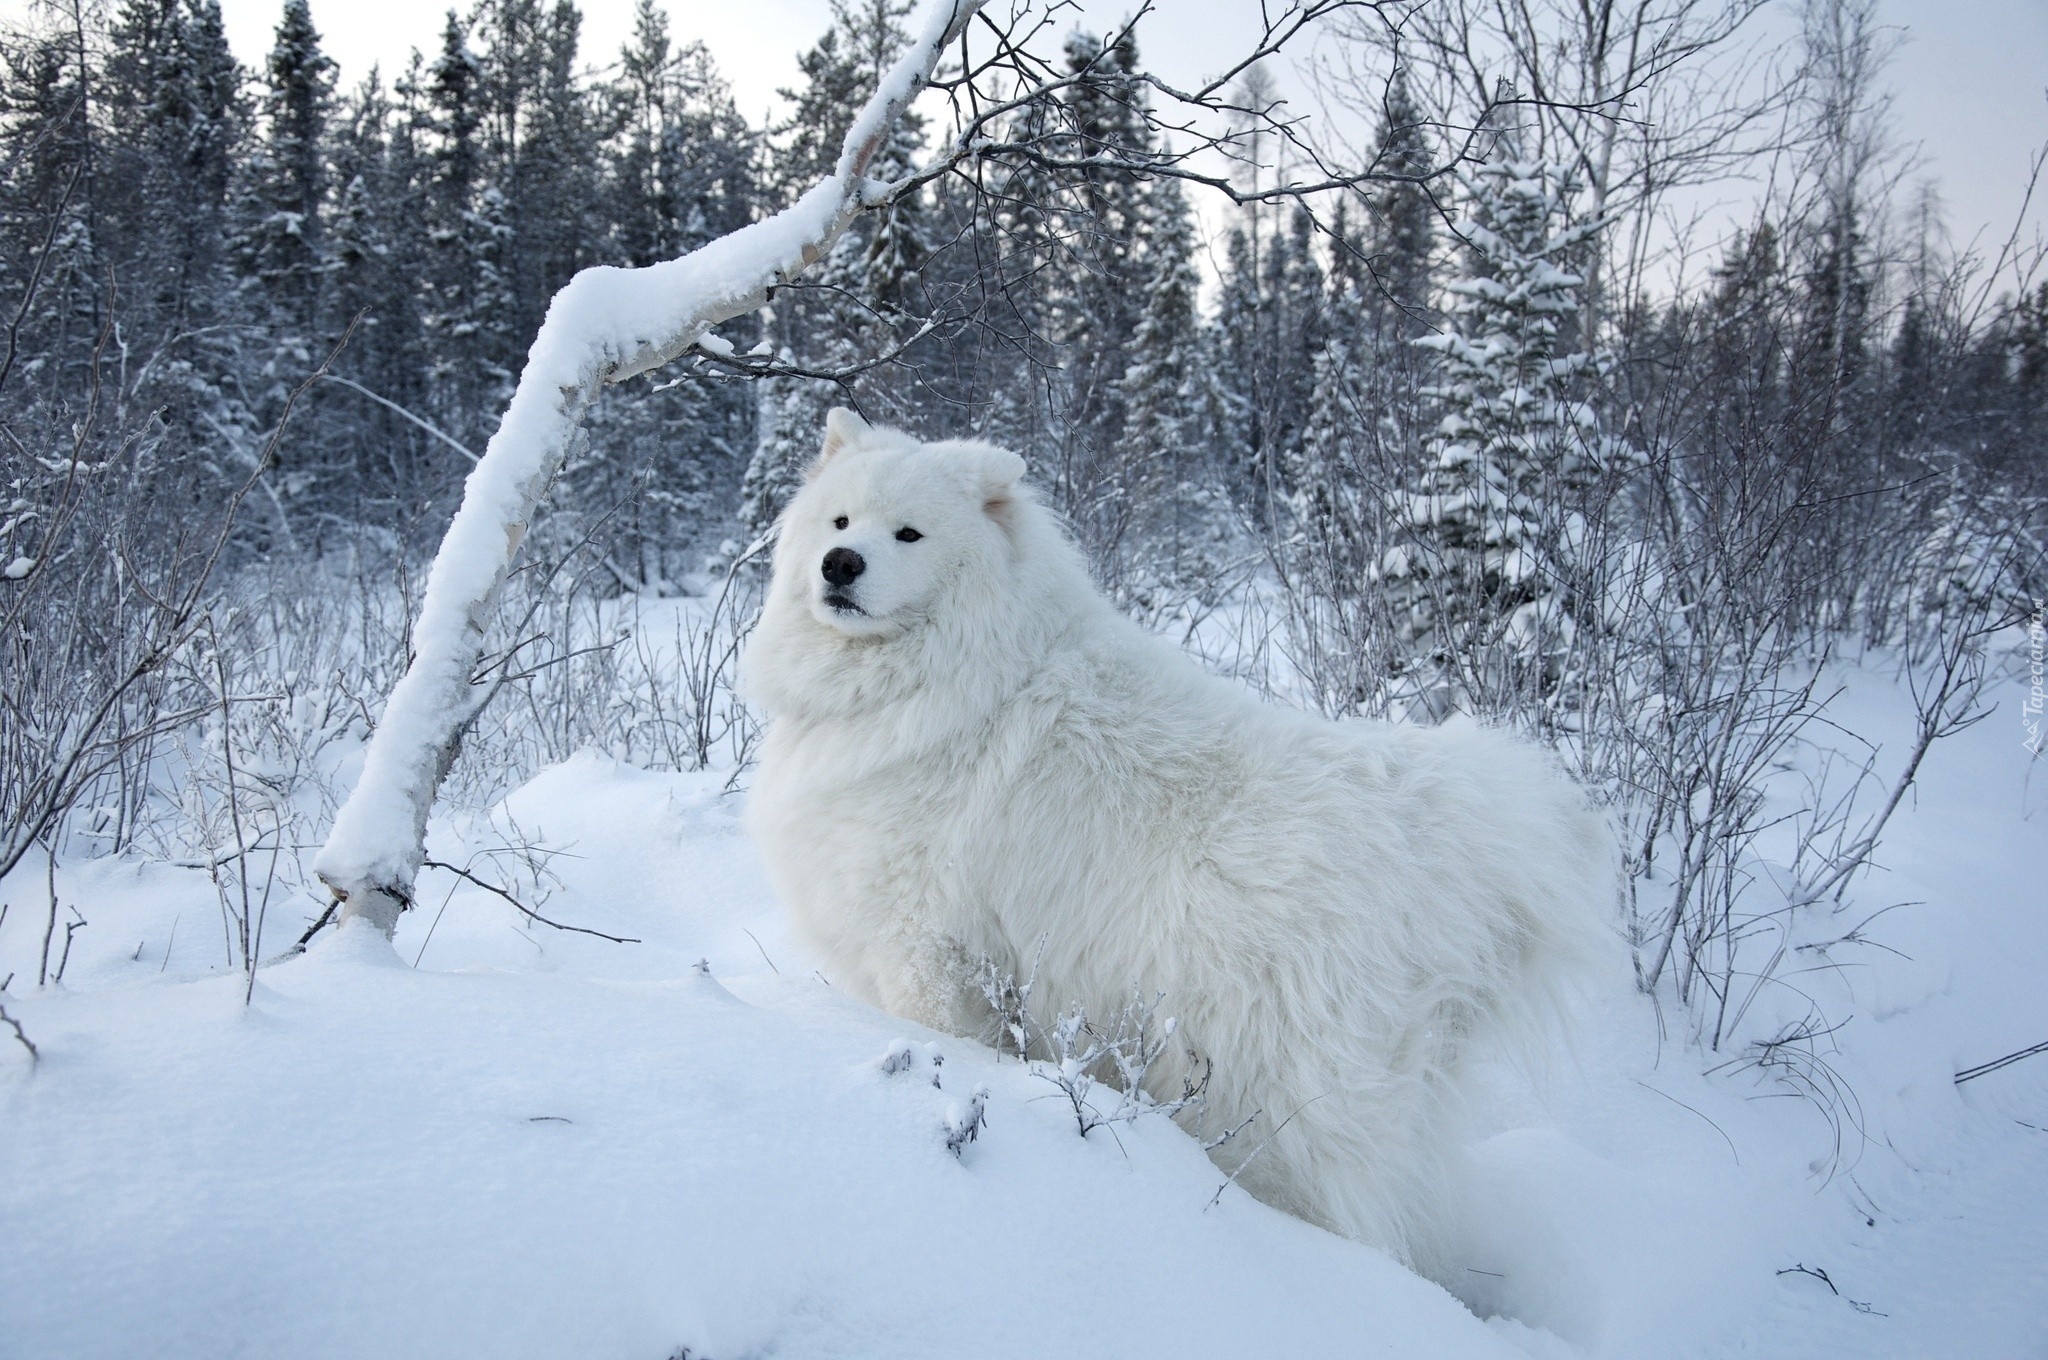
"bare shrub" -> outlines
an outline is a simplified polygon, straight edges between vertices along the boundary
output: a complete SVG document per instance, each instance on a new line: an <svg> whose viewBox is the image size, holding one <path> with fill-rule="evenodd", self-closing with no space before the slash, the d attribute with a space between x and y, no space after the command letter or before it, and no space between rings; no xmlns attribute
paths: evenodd
<svg viewBox="0 0 2048 1360"><path fill-rule="evenodd" d="M1210 1072L1209 1062L1187 1049L1178 1093L1158 1099L1143 1086L1149 1073L1174 1051L1177 1020L1161 1014L1164 993L1148 996L1134 984L1131 999L1107 1016L1091 1018L1078 1003L1063 1010L1048 1025L1031 1008L1036 972L1020 981L985 959L978 974L981 991L998 1020L1000 1039L1029 1064L1033 1074L1053 1085L1068 1102L1079 1136L1155 1114L1177 1119L1184 1114L1199 1123ZM1115 1099L1097 1102L1098 1089L1106 1087Z"/></svg>

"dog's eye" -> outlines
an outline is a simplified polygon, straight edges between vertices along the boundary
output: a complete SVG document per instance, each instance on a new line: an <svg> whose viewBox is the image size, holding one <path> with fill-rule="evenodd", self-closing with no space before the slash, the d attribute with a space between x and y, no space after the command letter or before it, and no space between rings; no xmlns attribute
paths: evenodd
<svg viewBox="0 0 2048 1360"><path fill-rule="evenodd" d="M923 536L920 532L911 527L905 526L897 531L895 537L898 542L913 543L919 541Z"/></svg>
<svg viewBox="0 0 2048 1360"><path fill-rule="evenodd" d="M834 519L833 526L835 530L844 530L848 527L849 521L848 517L842 515Z"/></svg>

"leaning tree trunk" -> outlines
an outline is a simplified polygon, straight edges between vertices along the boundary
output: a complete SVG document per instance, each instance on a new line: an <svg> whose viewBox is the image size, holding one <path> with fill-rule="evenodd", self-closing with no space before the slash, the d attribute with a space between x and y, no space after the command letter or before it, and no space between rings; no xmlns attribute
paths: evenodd
<svg viewBox="0 0 2048 1360"><path fill-rule="evenodd" d="M432 804L489 689L476 680L487 625L526 528L602 387L673 361L704 339L709 328L761 306L769 293L823 255L857 213L881 201L864 172L891 129L929 79L943 48L958 37L985 0L932 0L920 37L883 79L851 128L833 174L783 212L712 242L682 258L638 269L594 268L581 271L554 297L496 433L472 474L430 573L414 635L416 655L393 691L366 753L362 774L313 865L340 904L342 919L363 918L390 935L409 900L424 857L425 828Z"/></svg>

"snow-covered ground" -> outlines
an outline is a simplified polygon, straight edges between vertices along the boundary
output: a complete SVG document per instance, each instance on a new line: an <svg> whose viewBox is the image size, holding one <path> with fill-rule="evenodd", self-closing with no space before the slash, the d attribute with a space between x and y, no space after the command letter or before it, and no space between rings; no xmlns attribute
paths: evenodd
<svg viewBox="0 0 2048 1360"><path fill-rule="evenodd" d="M785 931L718 775L649 774L588 753L540 774L487 816L437 822L431 853L510 880L551 919L638 942L551 930L444 870L430 870L392 948L370 933L327 931L306 955L262 969L246 1006L212 883L198 870L112 859L62 864L56 892L84 916L61 987L33 986L48 902L41 862L0 883L0 976L16 975L0 999L41 1051L39 1063L0 1031L0 1357L606 1357L1021 1356L2048 1356L2048 1054L1956 1087L1955 1071L2048 1039L2048 770L2030 770L2013 683L1990 719L1936 748L1841 925L1898 902L1855 943L1796 964L1838 1028L1827 1062L1853 1096L1829 1111L1754 1065L1721 1070L1618 974L1583 1016L1578 1051L1538 1086L1500 1074L1479 1112L1464 1239L1465 1304L1378 1256L1226 1190L1195 1142L1158 1116L1081 1138L1054 1087L1014 1061L885 1016L835 993ZM1887 671L1870 667L1830 712L1846 728L1904 743L1911 704ZM944 1063L894 1073L881 1062L900 1041L934 1045ZM314 907L308 898L273 907L272 941L295 938ZM947 1141L985 1084L987 1126L955 1155ZM514 841L548 848L543 878L495 849Z"/></svg>

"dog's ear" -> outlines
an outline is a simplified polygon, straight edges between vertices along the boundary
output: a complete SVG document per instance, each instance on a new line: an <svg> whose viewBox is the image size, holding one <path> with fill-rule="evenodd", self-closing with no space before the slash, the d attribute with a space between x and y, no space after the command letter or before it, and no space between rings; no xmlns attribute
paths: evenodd
<svg viewBox="0 0 2048 1360"><path fill-rule="evenodd" d="M816 475L827 461L847 447L861 442L872 428L862 417L848 408L835 406L827 412L822 446L818 456L807 470L807 478Z"/></svg>
<svg viewBox="0 0 2048 1360"><path fill-rule="evenodd" d="M1022 457L1012 451L984 445L976 450L978 482L985 512L1007 531L1013 530L1017 496L1016 485L1027 469Z"/></svg>

